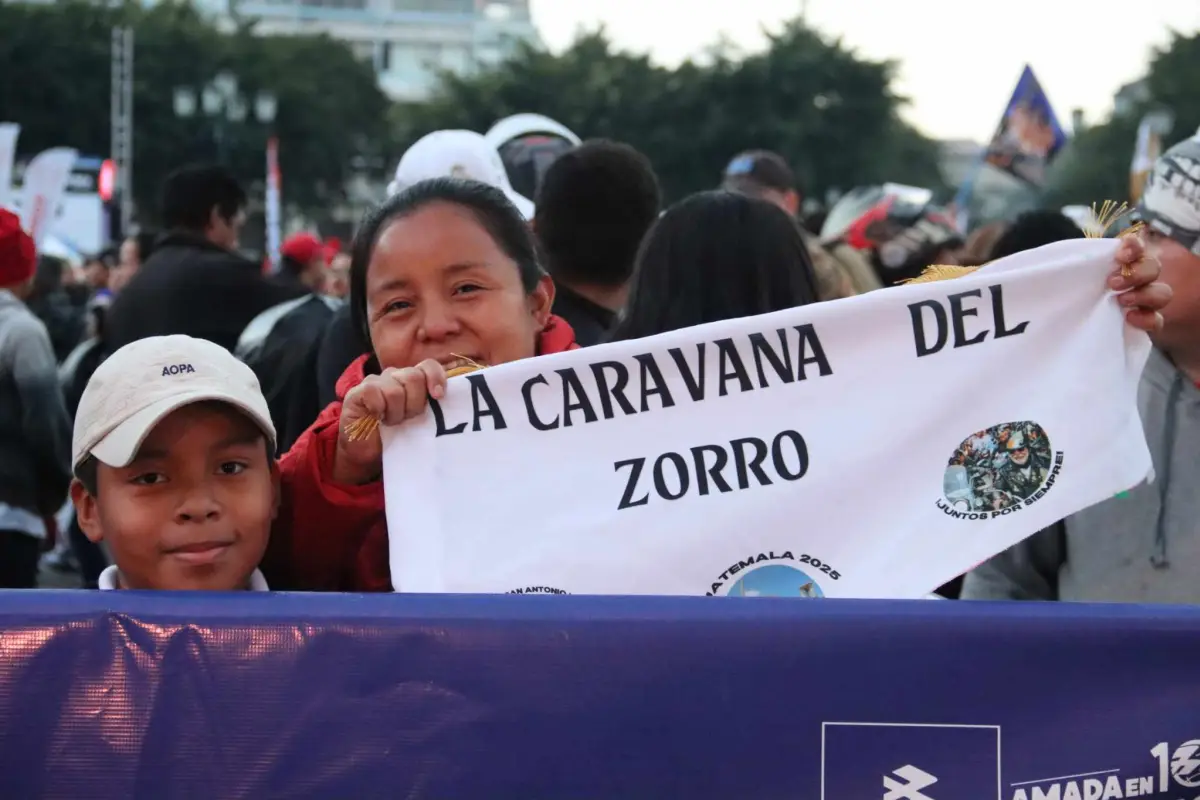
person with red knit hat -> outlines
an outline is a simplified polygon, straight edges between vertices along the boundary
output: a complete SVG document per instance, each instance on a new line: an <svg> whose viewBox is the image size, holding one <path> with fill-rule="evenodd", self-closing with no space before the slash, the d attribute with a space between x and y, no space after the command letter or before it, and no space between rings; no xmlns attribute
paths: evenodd
<svg viewBox="0 0 1200 800"><path fill-rule="evenodd" d="M272 277L273 282L308 292L319 292L323 288L326 270L336 252L318 237L311 233L301 232L288 237L283 243L280 249L281 262L279 271Z"/></svg>
<svg viewBox="0 0 1200 800"><path fill-rule="evenodd" d="M24 305L31 289L37 263L36 246L15 215L0 208L0 588L35 588L41 547L49 532L45 523L62 505L71 479L70 462L71 425L59 386L55 355L45 325Z"/></svg>

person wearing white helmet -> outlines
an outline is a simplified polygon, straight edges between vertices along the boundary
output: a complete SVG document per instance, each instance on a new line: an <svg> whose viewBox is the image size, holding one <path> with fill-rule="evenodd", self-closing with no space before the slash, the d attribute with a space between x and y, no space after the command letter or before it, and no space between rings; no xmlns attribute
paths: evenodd
<svg viewBox="0 0 1200 800"><path fill-rule="evenodd" d="M394 178L386 188L389 197L419 182L435 178L455 177L477 181L500 189L527 220L533 217L534 207L533 202L513 189L498 151L483 135L468 130L439 130L422 137L405 152L396 169Z"/></svg>

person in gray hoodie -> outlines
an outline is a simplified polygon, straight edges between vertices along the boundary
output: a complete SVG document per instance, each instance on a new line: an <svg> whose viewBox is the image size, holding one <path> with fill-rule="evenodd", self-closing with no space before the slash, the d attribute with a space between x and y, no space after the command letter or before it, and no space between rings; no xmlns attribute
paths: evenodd
<svg viewBox="0 0 1200 800"><path fill-rule="evenodd" d="M1162 311L1164 326L1153 338L1156 345L1142 376L1137 400L1153 463L1155 479L1077 513L987 561L965 577L962 598L1200 604L1200 428L1200 174L1200 136L1176 145L1155 163L1138 210L1145 225L1146 255L1161 263L1161 280L1173 288L1173 299Z"/></svg>
<svg viewBox="0 0 1200 800"><path fill-rule="evenodd" d="M71 478L70 463L71 427L58 381L56 360L45 325L22 302L30 290L36 266L35 246L14 215L0 208L0 588L35 588L41 545L47 534L47 522L63 504Z"/></svg>

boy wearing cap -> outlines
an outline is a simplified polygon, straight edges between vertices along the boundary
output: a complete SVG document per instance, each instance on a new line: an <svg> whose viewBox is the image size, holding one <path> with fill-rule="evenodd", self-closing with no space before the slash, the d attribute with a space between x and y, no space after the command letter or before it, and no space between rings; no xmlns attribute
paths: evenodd
<svg viewBox="0 0 1200 800"><path fill-rule="evenodd" d="M105 541L115 564L100 576L100 589L218 590L268 590L258 569L278 503L279 475L274 461L275 433L267 406L254 373L218 344L181 335L145 338L121 348L97 368L83 393L76 418L72 461L76 478L70 489L81 529L91 541Z"/></svg>
<svg viewBox="0 0 1200 800"><path fill-rule="evenodd" d="M36 269L36 246L15 215L0 208L0 588L35 588L42 541L47 537L46 521L61 507L70 480L69 451L70 424L58 383L56 359L46 326L25 306Z"/></svg>

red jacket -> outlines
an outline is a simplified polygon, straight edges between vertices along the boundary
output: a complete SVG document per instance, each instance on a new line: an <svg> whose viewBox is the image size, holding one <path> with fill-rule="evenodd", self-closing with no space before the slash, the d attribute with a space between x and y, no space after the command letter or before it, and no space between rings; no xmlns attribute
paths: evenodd
<svg viewBox="0 0 1200 800"><path fill-rule="evenodd" d="M330 477L335 454L342 403L345 394L363 380L367 356L362 356L350 365L337 383L338 400L330 404L279 461L282 475L281 503L261 569L273 589L311 591L391 591L388 545L382 481L360 486L334 483ZM553 316L538 341L538 355L560 352L579 348L569 324Z"/></svg>

